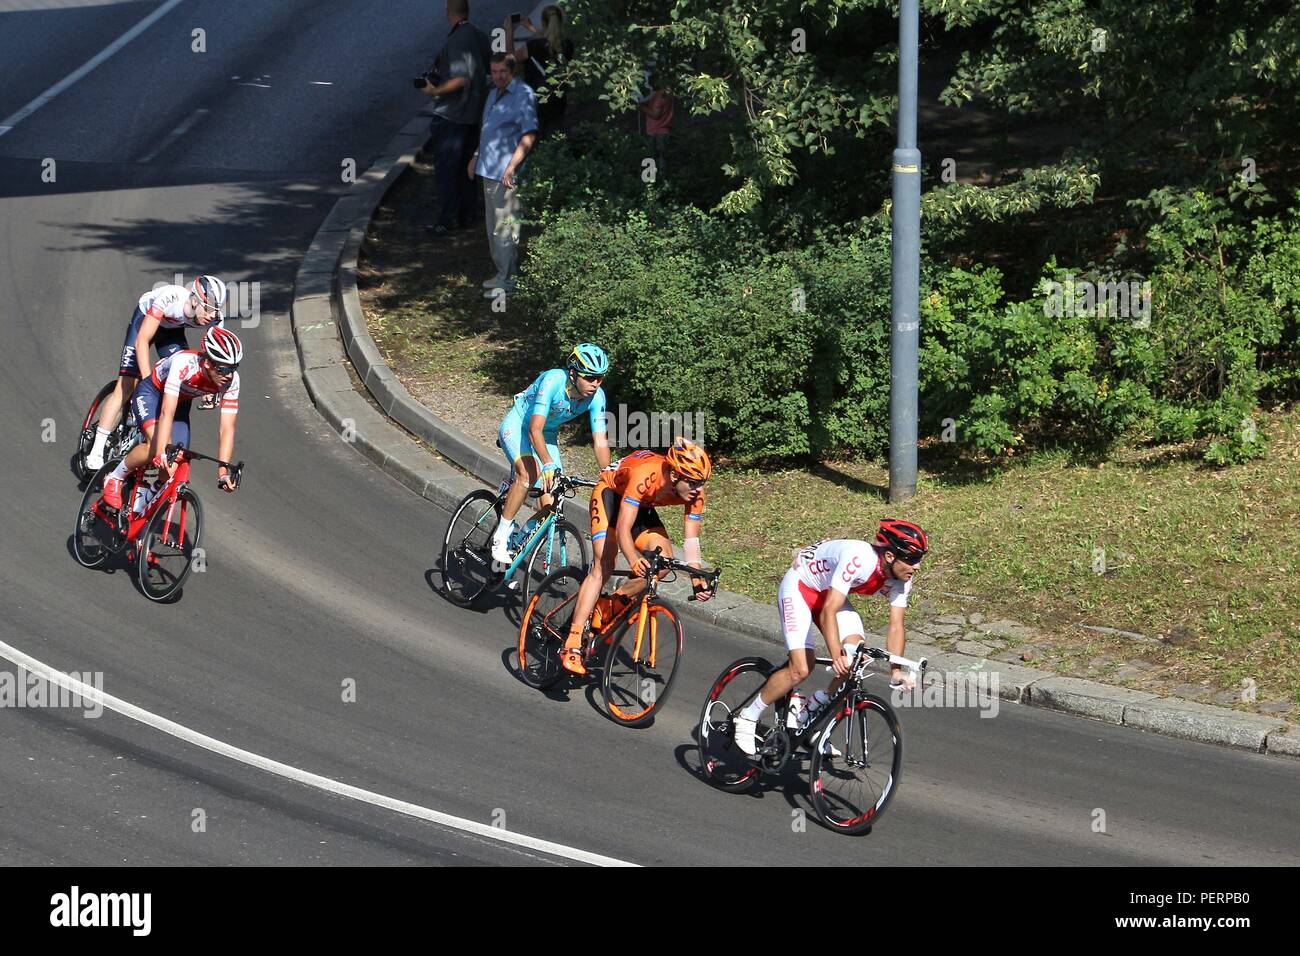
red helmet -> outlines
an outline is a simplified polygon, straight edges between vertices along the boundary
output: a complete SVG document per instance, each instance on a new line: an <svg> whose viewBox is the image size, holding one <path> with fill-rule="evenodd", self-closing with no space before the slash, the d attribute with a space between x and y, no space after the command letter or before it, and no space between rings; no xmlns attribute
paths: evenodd
<svg viewBox="0 0 1300 956"><path fill-rule="evenodd" d="M928 540L924 531L915 523L899 519L887 518L880 521L875 543L891 551L898 557L910 563L919 560L928 550Z"/></svg>

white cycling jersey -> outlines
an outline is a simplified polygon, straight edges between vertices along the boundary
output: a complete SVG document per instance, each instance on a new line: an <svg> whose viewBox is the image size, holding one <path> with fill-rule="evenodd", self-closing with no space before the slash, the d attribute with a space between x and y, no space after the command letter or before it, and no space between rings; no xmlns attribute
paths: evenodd
<svg viewBox="0 0 1300 956"><path fill-rule="evenodd" d="M798 552L792 565L798 576L801 591L811 607L819 607L828 591L835 590L843 594L881 594L895 607L907 607L912 582L889 577L878 548L868 541L849 539L825 539Z"/></svg>
<svg viewBox="0 0 1300 956"><path fill-rule="evenodd" d="M144 316L152 316L158 319L160 328L172 329L185 327L204 328L220 325L221 321L215 321L208 326L201 326L196 320L185 315L185 305L191 294L187 288L177 285L164 285L142 295L138 301L138 309Z"/></svg>
<svg viewBox="0 0 1300 956"><path fill-rule="evenodd" d="M218 403L222 413L237 413L240 384L238 371L233 374L230 384L223 390L209 380L201 368L201 354L193 350L183 350L166 357L154 366L150 381L165 395L177 395L181 401L189 401L207 394L218 395Z"/></svg>

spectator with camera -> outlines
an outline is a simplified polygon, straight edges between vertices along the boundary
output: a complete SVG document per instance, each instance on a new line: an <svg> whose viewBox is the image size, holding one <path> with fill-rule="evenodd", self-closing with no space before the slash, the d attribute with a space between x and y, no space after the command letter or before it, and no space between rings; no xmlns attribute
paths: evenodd
<svg viewBox="0 0 1300 956"><path fill-rule="evenodd" d="M464 168L477 137L477 130L487 89L487 61L491 48L487 36L469 22L469 0L446 0L446 18L450 28L446 41L435 59L433 69L414 80L415 87L434 101L430 143L427 148L433 157L436 193L441 206L437 222L424 227L430 235L441 236L468 224L473 214L474 186L458 174Z"/></svg>
<svg viewBox="0 0 1300 956"><path fill-rule="evenodd" d="M517 277L519 228L522 212L517 193L517 178L521 167L537 139L538 123L535 91L516 75L516 60L512 54L496 53L490 59L492 88L484 104L479 145L467 167L468 176L482 178L488 240L497 275L483 283L486 297L494 297L499 290L513 291Z"/></svg>
<svg viewBox="0 0 1300 956"><path fill-rule="evenodd" d="M549 81L544 102L538 101L539 136L543 138L562 125L565 108L565 96L554 89L555 79L552 74L556 67L574 56L574 46L565 29L563 12L559 6L551 4L541 10L542 25L540 31L528 17L517 13L509 15L505 23L508 49L512 49L517 62L523 65L524 81L536 91ZM516 46L516 26L534 35Z"/></svg>

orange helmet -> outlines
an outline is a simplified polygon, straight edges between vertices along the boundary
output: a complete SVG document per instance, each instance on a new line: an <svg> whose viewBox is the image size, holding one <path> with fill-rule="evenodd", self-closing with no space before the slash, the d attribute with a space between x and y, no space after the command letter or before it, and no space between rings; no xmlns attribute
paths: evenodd
<svg viewBox="0 0 1300 956"><path fill-rule="evenodd" d="M687 439L678 437L667 452L665 456L670 467L680 475L688 479L704 481L710 477L712 468L711 459L703 447Z"/></svg>

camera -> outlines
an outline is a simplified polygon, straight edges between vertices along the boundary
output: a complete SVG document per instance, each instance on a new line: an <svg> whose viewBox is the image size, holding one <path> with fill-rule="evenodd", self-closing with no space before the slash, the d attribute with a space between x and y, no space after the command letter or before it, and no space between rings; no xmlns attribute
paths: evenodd
<svg viewBox="0 0 1300 956"><path fill-rule="evenodd" d="M427 84L434 86L440 85L442 81L439 73L435 70L430 70L413 79L413 86L417 89L422 89Z"/></svg>

